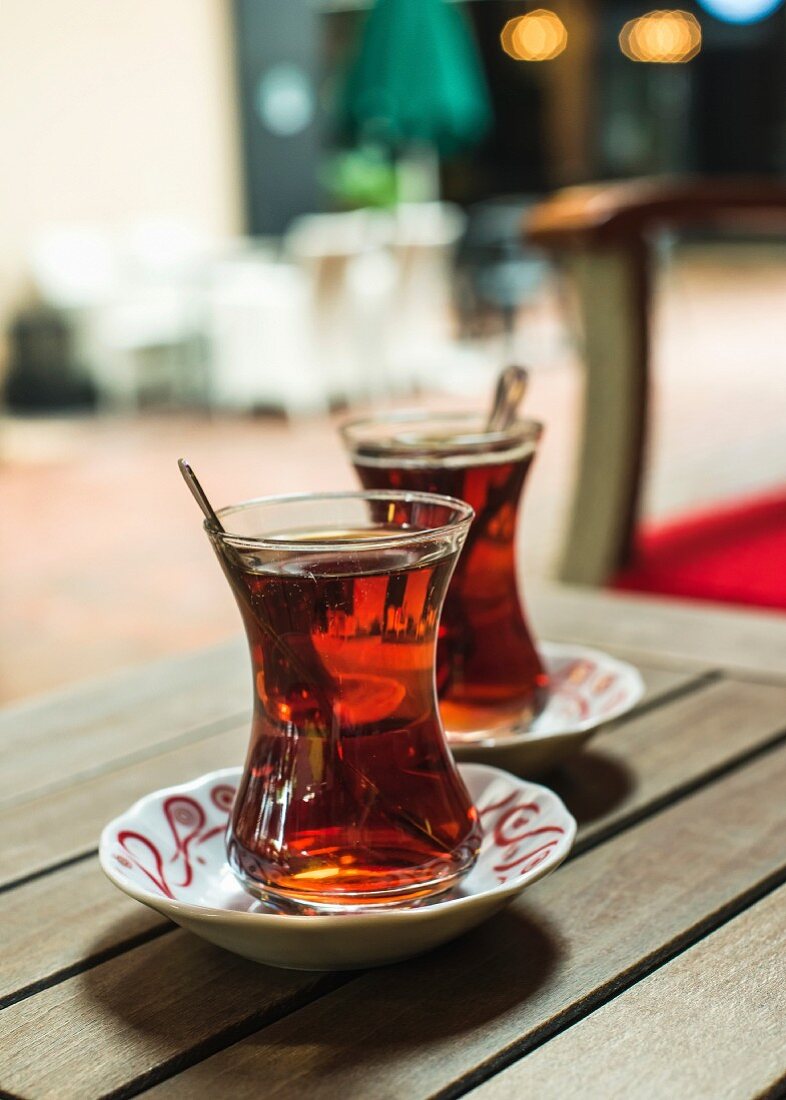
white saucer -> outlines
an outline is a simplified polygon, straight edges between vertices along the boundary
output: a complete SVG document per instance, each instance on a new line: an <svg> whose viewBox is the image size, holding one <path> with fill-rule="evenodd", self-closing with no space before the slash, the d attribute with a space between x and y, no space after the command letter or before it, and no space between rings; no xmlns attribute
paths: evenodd
<svg viewBox="0 0 786 1100"><path fill-rule="evenodd" d="M121 890L205 939L242 956L270 965L309 970L352 969L389 963L422 953L463 933L487 919L521 891L556 868L565 859L573 843L577 824L559 798L546 788L483 765L471 764L459 768L484 824L484 839L476 866L454 891L417 907L323 916L284 915L249 896L238 884L225 860L224 833L241 768L217 771L186 784L157 791L140 800L103 829L98 856L104 871Z"/></svg>
<svg viewBox="0 0 786 1100"><path fill-rule="evenodd" d="M503 737L482 735L475 741L447 737L456 759L476 761L507 769L517 774L537 774L555 765L574 753L605 724L627 712L641 700L645 689L640 673L631 665L597 650L576 645L544 642L538 646L551 681L551 693L546 707L527 731Z"/></svg>

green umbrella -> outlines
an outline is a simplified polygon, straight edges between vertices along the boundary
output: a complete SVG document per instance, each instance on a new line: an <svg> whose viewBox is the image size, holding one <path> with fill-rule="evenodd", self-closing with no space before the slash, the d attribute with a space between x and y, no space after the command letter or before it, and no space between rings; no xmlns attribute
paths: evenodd
<svg viewBox="0 0 786 1100"><path fill-rule="evenodd" d="M483 137L491 122L490 99L475 44L459 5L438 0L378 0L365 21L357 53L348 73L342 113L346 128L358 139L380 143L398 152L413 146L432 147L445 156L476 143Z"/></svg>

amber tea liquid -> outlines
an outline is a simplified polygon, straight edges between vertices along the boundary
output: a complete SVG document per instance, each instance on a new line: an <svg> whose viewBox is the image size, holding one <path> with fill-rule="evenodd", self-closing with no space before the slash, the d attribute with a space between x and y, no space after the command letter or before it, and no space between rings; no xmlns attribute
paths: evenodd
<svg viewBox="0 0 786 1100"><path fill-rule="evenodd" d="M252 891L257 884L267 896L334 904L412 899L449 887L473 862L481 839L476 813L447 748L434 696L434 652L440 610L457 552L423 561L423 554L403 547L353 553L352 539L360 550L375 533L366 530L298 533L303 546L269 569L246 554L218 553L241 610L250 645L254 676L254 717L249 753L228 836L229 862ZM312 555L307 542L340 539L333 554Z"/></svg>
<svg viewBox="0 0 786 1100"><path fill-rule="evenodd" d="M532 446L520 455L495 457L493 453L464 454L459 443L452 454L450 439L435 439L419 453L410 442L398 457L406 460L398 463L395 446L358 445L351 456L363 487L426 491L454 496L472 505L476 513L446 597L439 634L437 664L437 683L443 720L450 735L469 738L502 730L512 732L525 728L542 710L548 698L548 678L535 646L522 607L516 579L515 532L520 497L535 452Z"/></svg>

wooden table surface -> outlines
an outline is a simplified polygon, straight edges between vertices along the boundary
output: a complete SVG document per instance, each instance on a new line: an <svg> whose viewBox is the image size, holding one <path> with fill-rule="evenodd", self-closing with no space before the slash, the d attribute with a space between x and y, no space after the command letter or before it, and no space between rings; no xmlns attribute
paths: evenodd
<svg viewBox="0 0 786 1100"><path fill-rule="evenodd" d="M211 947L118 892L102 875L95 854L102 824L148 791L242 760L247 734L248 673L242 642L133 671L106 681L6 710L0 716L4 766L0 778L0 926L2 930L0 1089L10 1096L86 1098L103 1096L405 1098L610 1097L733 1098L783 1094L786 1079L786 619L553 588L532 598L533 621L542 637L597 645L635 662L647 680L647 697L633 713L598 735L585 753L548 777L581 823L570 861L484 926L423 958L366 973L312 974L265 968Z"/></svg>

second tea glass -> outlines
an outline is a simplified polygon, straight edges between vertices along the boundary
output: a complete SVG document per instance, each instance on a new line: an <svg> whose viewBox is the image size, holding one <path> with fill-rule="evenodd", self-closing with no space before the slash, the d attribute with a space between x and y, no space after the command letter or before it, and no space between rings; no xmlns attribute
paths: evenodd
<svg viewBox="0 0 786 1100"><path fill-rule="evenodd" d="M502 432L488 432L477 414L400 413L352 420L343 425L342 434L363 487L443 493L469 502L476 514L446 598L438 642L437 681L442 717L451 738L468 742L516 735L527 730L548 701L548 678L527 623L517 579L515 541L521 494L543 427L533 420L518 420Z"/></svg>
<svg viewBox="0 0 786 1100"><path fill-rule="evenodd" d="M481 837L477 814L451 756L440 719L435 690L434 664L438 625L444 596L473 514L464 502L427 494L382 491L273 498L219 510L222 532L207 520L205 527L238 603L248 638L253 667L254 713L249 752L229 824L227 843L230 866L248 891L304 912L335 912L372 906L409 903L451 888L474 864Z"/></svg>

